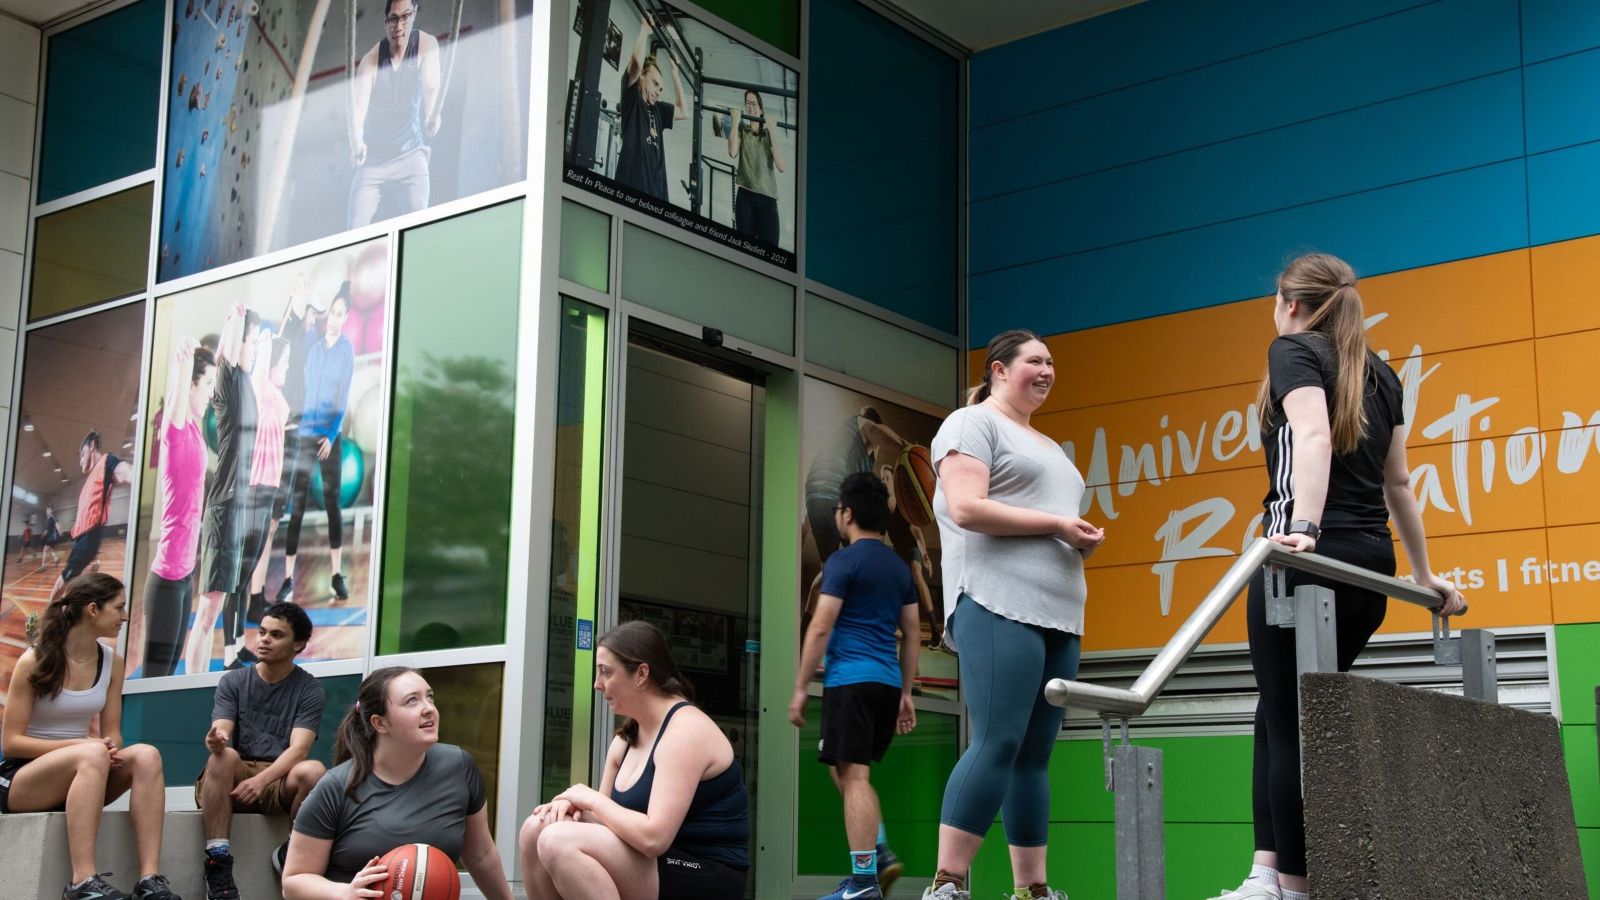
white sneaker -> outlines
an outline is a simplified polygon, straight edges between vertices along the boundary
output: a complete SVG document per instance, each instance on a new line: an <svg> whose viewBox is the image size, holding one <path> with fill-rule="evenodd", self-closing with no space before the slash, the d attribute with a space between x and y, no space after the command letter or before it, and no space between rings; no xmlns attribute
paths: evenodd
<svg viewBox="0 0 1600 900"><path fill-rule="evenodd" d="M1275 885L1271 886L1247 879L1240 887L1226 891L1211 900L1282 900L1281 890Z"/></svg>
<svg viewBox="0 0 1600 900"><path fill-rule="evenodd" d="M954 884L947 883L940 886L937 891L930 885L922 895L923 900L971 900L971 891L957 889Z"/></svg>

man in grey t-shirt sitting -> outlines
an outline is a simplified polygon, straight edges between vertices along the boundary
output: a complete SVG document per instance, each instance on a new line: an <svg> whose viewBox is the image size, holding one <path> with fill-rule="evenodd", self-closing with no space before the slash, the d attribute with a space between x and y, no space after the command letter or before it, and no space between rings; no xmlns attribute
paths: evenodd
<svg viewBox="0 0 1600 900"><path fill-rule="evenodd" d="M325 701L323 685L294 662L311 637L312 625L305 611L292 602L278 602L267 609L259 625L255 665L228 672L217 686L212 713L213 722L205 740L210 756L196 784L196 802L202 811L206 846L205 873L208 900L235 900L240 896L232 877L233 858L228 840L234 811L293 816L326 769L322 763L308 758L321 721ZM274 855L281 866L282 846Z"/></svg>

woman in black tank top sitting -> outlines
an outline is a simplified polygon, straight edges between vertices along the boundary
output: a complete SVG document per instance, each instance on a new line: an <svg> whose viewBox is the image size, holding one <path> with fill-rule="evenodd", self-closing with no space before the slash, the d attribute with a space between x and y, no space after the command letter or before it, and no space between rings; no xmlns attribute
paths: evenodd
<svg viewBox="0 0 1600 900"><path fill-rule="evenodd" d="M643 621L622 624L601 637L596 650L596 685L615 713L629 717L610 745L599 790L577 784L534 810L522 827L519 844L529 896L538 900L612 900L675 900L679 898L743 898L748 867L748 797L732 746L715 723L693 704L693 686L678 671L662 633Z"/></svg>

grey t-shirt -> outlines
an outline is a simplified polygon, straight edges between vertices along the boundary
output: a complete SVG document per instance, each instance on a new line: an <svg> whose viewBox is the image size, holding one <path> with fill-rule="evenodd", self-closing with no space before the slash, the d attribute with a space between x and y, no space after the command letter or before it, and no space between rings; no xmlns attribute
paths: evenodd
<svg viewBox="0 0 1600 900"><path fill-rule="evenodd" d="M214 696L212 720L230 720L235 722L234 747L246 760L274 760L288 748L293 728L305 728L315 732L319 729L325 700L324 688L314 676L297 666L282 680L274 684L263 680L252 665L226 673L219 683Z"/></svg>
<svg viewBox="0 0 1600 900"><path fill-rule="evenodd" d="M404 844L421 842L437 847L458 861L463 849L467 819L486 805L486 787L476 763L463 748L441 743L429 748L419 771L403 784L391 785L371 774L357 787L355 800L346 793L352 762L346 761L328 771L309 794L294 821L292 830L317 838L333 841L325 878L347 884L368 861Z"/></svg>
<svg viewBox="0 0 1600 900"><path fill-rule="evenodd" d="M964 593L994 613L1016 621L1082 635L1086 593L1082 554L1056 535L992 536L960 528L951 517L942 478L937 484L933 507L941 538L943 581L947 592ZM951 453L972 456L990 469L988 498L1012 506L1067 516L1078 516L1085 486L1082 476L1061 447L982 403L956 410L943 422L931 445L936 467ZM948 603L947 621L955 605ZM959 650L959 633L953 633Z"/></svg>

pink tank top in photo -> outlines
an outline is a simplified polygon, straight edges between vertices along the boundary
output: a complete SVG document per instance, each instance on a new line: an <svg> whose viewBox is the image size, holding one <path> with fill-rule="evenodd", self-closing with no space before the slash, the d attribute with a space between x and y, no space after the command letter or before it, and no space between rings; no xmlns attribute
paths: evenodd
<svg viewBox="0 0 1600 900"><path fill-rule="evenodd" d="M191 419L181 430L164 422L160 440L162 452L159 486L167 501L162 514L162 533L151 568L152 573L169 580L187 579L194 567L202 506L207 454L198 423Z"/></svg>
<svg viewBox="0 0 1600 900"><path fill-rule="evenodd" d="M256 385L257 391L258 414L256 436L252 460L250 484L254 486L263 485L277 488L281 482L284 454L284 439L289 411L289 403L281 388L267 380Z"/></svg>

